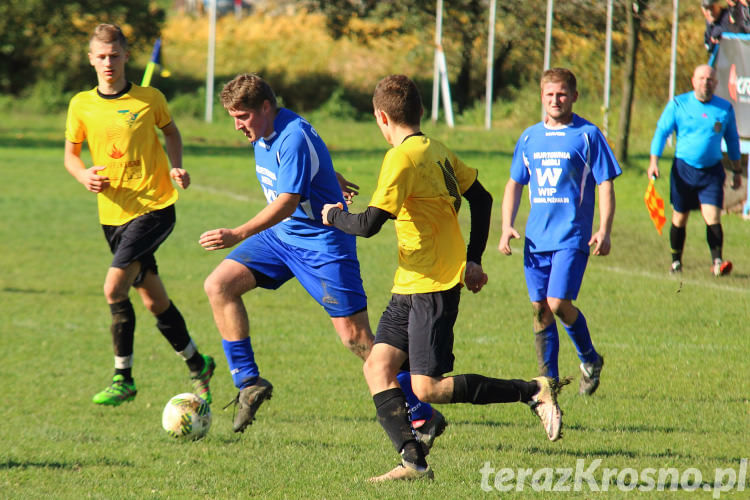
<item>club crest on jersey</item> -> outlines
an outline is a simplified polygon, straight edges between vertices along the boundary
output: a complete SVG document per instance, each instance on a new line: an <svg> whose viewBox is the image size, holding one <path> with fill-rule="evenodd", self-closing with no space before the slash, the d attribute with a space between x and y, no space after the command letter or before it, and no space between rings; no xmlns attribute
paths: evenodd
<svg viewBox="0 0 750 500"><path fill-rule="evenodd" d="M137 119L140 113L135 113L131 112L128 110L117 110L118 114L123 115L125 118L125 122L128 127L132 127L135 122Z"/></svg>
<svg viewBox="0 0 750 500"><path fill-rule="evenodd" d="M716 120L713 127L715 132L717 133L721 132L722 128L722 126L721 122L717 121Z"/></svg>

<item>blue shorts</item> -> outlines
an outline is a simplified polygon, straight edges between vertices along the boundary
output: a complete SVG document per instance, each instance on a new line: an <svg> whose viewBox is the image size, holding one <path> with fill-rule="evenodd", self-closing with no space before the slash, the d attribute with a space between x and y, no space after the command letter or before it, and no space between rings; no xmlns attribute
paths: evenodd
<svg viewBox="0 0 750 500"><path fill-rule="evenodd" d="M589 255L580 249L562 249L557 251L532 253L527 248L524 254L524 269L529 297L532 302L540 302L549 297L570 300L576 299L581 286Z"/></svg>
<svg viewBox="0 0 750 500"><path fill-rule="evenodd" d="M283 242L269 229L252 236L244 241L226 257L244 265L253 272L259 287L274 290L289 280L295 277L305 289L327 312L332 317L346 317L366 309L367 301L363 286L356 252L346 255L338 254L334 255L292 246Z"/></svg>
<svg viewBox="0 0 750 500"><path fill-rule="evenodd" d="M712 167L702 168L696 168L675 157L672 167L670 177L670 202L676 212L686 213L692 210L699 209L701 204L707 204L723 208L724 192L724 184L726 175L721 161Z"/></svg>

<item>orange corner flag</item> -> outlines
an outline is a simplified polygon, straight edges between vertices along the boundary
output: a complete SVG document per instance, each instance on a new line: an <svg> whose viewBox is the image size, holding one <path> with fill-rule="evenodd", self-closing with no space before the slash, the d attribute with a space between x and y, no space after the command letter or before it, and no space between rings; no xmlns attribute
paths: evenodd
<svg viewBox="0 0 750 500"><path fill-rule="evenodd" d="M656 191L653 177L650 181L644 197L645 203L650 217L654 224L660 236L662 234L662 229L666 221L664 213L664 201Z"/></svg>

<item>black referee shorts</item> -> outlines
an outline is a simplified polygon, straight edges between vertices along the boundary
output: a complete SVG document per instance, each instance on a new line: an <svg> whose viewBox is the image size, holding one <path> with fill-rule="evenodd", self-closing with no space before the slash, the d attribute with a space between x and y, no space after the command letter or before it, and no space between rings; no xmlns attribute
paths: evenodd
<svg viewBox="0 0 750 500"><path fill-rule="evenodd" d="M176 214L174 205L142 215L120 226L102 225L105 237L113 254L112 267L124 269L132 263L137 261L141 263L141 269L133 285L138 286L142 281L148 271L158 274L158 270L154 254L161 244L173 230L176 222Z"/></svg>
<svg viewBox="0 0 750 500"><path fill-rule="evenodd" d="M454 337L453 329L458 313L461 285L457 285L451 289L438 292L403 295L394 293L379 322L374 343L384 343L408 353L408 365L402 368L414 374L438 377L453 370L454 357L453 352Z"/></svg>

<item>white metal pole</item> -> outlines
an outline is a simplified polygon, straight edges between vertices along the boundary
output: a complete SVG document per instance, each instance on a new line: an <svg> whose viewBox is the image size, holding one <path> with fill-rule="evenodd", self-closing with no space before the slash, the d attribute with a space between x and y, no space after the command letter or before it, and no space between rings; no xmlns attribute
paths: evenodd
<svg viewBox="0 0 750 500"><path fill-rule="evenodd" d="M491 129L492 107L493 94L494 56L495 21L496 15L496 0L492 0L490 4L488 42L487 68L486 91L485 127L487 130Z"/></svg>
<svg viewBox="0 0 750 500"><path fill-rule="evenodd" d="M546 23L545 32L544 65L543 69L546 70L550 68L550 61L551 41L552 27L554 3L554 0L548 0L547 7ZM545 113L543 108L541 111L542 120L544 120Z"/></svg>
<svg viewBox="0 0 750 500"><path fill-rule="evenodd" d="M670 71L669 94L669 98L670 102L674 98L675 90L676 71L677 49L678 25L678 18L679 0L673 0L673 20L672 29L671 52ZM669 135L668 140L669 147L671 147L673 143L672 134Z"/></svg>
<svg viewBox="0 0 750 500"><path fill-rule="evenodd" d="M606 138L608 135L608 118L610 103L611 77L611 58L612 36L612 24L613 0L608 0L607 6L606 23L605 71L604 86L603 117L603 133Z"/></svg>
<svg viewBox="0 0 750 500"><path fill-rule="evenodd" d="M208 124L212 122L213 110L214 88L214 74L215 52L216 17L216 0L210 0L209 5L209 25L208 48L207 66L206 87L205 120Z"/></svg>
<svg viewBox="0 0 750 500"><path fill-rule="evenodd" d="M433 122L437 121L438 117L438 112L440 93L440 54L442 51L441 39L442 23L442 0L437 0L436 9L435 47L435 49L433 83L432 102L432 112L431 117Z"/></svg>
<svg viewBox="0 0 750 500"><path fill-rule="evenodd" d="M440 58L440 62L442 94L444 111L446 116L446 123L450 128L454 128L454 123L450 90L447 72L447 65L444 52L440 50L439 54Z"/></svg>

